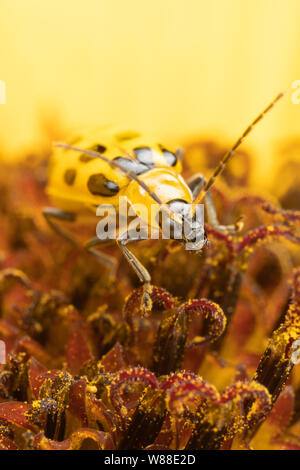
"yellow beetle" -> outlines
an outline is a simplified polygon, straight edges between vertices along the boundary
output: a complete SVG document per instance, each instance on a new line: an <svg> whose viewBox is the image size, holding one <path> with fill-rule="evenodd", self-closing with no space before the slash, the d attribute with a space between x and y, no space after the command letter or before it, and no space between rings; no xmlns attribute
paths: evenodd
<svg viewBox="0 0 300 470"><path fill-rule="evenodd" d="M280 93L258 117L247 128L231 149L223 158L208 181L199 173L186 182L181 175L181 152L168 149L157 140L149 139L137 132L106 128L87 133L73 140L70 144L58 143L50 161L49 170L49 179L47 191L52 201L58 208L50 207L44 209L43 213L50 226L58 233L74 244L75 240L58 226L55 220L75 221L80 214L95 213L97 207L108 204L112 207L118 208L120 196L125 196L130 205L143 204L147 207L154 203L158 204L166 211L170 226L187 223L189 228L183 231L183 240L189 243L193 250L200 251L206 242L205 236L199 239L196 235L199 230L205 230L195 222L194 213L195 209L191 209L191 217L185 219L186 209L193 203L193 208L203 201L206 207L209 224L220 231L236 231L241 227L240 222L230 226L223 226L219 224L210 193L210 189L216 178L222 171L234 152L253 128L284 94ZM143 314L147 313L151 307L150 295L151 289L151 277L146 269L126 245L130 242L138 240L129 231L116 234L116 241L128 261L144 285L144 294L142 300ZM84 244L87 250L110 268L111 272L115 272L116 262L112 257L94 248L103 243L102 239L95 237ZM151 223L147 217L146 224Z"/></svg>

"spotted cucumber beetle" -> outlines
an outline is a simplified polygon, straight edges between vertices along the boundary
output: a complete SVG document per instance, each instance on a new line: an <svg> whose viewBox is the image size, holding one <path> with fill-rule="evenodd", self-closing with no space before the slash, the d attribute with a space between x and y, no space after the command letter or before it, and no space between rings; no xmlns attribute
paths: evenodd
<svg viewBox="0 0 300 470"><path fill-rule="evenodd" d="M125 196L130 204L139 204L150 205L154 202L164 207L168 214L170 224L183 223L183 219L178 217L189 203L194 208L202 201L205 205L209 224L220 231L238 231L241 226L240 221L233 225L224 226L219 224L210 191L212 185L234 153L254 127L285 93L280 93L246 129L233 146L224 156L207 182L202 174L197 174L185 182L181 175L181 150L174 152L154 140L150 140L136 132L127 132L105 129L85 134L68 144L57 143L50 161L47 191L52 201L58 208L50 207L44 208L43 213L49 225L59 234L71 242L77 242L57 224L55 220L75 221L80 214L95 212L97 207L109 204L117 208L120 196ZM145 316L151 308L151 278L148 271L126 245L132 241L138 241L128 233L118 233L116 241L123 254L143 284L144 292L142 299L142 309ZM112 273L116 271L116 261L112 257L95 249L104 241L95 237L85 243L84 247L101 262L108 266ZM189 220L190 225L184 240L195 245L197 226L194 222L194 209L192 209L192 216ZM205 238L193 248L199 253L207 241Z"/></svg>

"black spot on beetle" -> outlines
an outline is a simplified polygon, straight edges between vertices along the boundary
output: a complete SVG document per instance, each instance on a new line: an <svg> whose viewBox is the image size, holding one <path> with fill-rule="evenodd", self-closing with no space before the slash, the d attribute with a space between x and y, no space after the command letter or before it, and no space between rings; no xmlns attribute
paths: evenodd
<svg viewBox="0 0 300 470"><path fill-rule="evenodd" d="M137 175L144 173L149 170L149 167L145 165L137 160L132 160L128 158L122 157L118 157L114 158L113 162L114 161L118 162L122 167L122 169L126 172L132 172Z"/></svg>
<svg viewBox="0 0 300 470"><path fill-rule="evenodd" d="M117 194L119 190L119 185L110 180L109 180L101 173L97 173L99 174L94 174L89 177L87 185L89 191L94 195L109 197L113 196Z"/></svg>
<svg viewBox="0 0 300 470"><path fill-rule="evenodd" d="M159 143L159 146L161 150L165 157L166 161L169 166L175 166L177 162L177 155L172 152L166 149L161 145Z"/></svg>
<svg viewBox="0 0 300 470"><path fill-rule="evenodd" d="M119 142L135 139L140 137L140 135L138 132L132 131L124 131L126 132L121 132L116 134L115 137Z"/></svg>
<svg viewBox="0 0 300 470"><path fill-rule="evenodd" d="M152 151L150 147L137 147L133 149L133 151L137 159L143 164L149 167L153 167L154 166L153 157Z"/></svg>
<svg viewBox="0 0 300 470"><path fill-rule="evenodd" d="M82 153L84 154L80 154L79 159L80 162L86 163L95 159L97 157L93 157L89 155Z"/></svg>
<svg viewBox="0 0 300 470"><path fill-rule="evenodd" d="M107 150L105 146L100 144L95 144L94 146L89 149L95 151L97 152L102 153L103 153Z"/></svg>
<svg viewBox="0 0 300 470"><path fill-rule="evenodd" d="M70 186L74 183L76 176L76 170L74 169L67 169L64 173L64 180L66 184Z"/></svg>
<svg viewBox="0 0 300 470"><path fill-rule="evenodd" d="M84 154L80 154L79 159L80 162L86 163L93 160L97 158L95 155L95 157L82 153ZM95 145L88 149L96 152L103 153L107 150L105 146L100 144L95 144Z"/></svg>

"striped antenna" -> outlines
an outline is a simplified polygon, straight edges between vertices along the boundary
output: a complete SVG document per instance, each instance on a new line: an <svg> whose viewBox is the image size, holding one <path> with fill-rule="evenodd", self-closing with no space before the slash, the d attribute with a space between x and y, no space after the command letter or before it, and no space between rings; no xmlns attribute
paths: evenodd
<svg viewBox="0 0 300 470"><path fill-rule="evenodd" d="M221 174L224 169L226 165L234 154L236 150L243 142L247 136L253 129L274 106L285 94L285 92L280 92L276 97L256 118L246 129L233 146L224 156L216 168L214 172L202 190L193 202L192 213L194 215L196 209L196 205L200 203L204 198L207 193L214 183L217 177Z"/></svg>

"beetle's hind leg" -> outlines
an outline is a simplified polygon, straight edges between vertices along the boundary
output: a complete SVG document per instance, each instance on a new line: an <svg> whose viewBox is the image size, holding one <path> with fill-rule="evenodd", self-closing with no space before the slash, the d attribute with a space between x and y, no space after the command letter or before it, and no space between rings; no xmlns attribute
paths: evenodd
<svg viewBox="0 0 300 470"><path fill-rule="evenodd" d="M43 214L47 222L52 229L59 235L69 242L74 245L79 245L78 241L61 228L53 219L72 222L76 220L76 214L71 212L67 212L57 208L51 207L47 207L43 209ZM102 240L96 237L88 241L84 244L84 248L91 254L101 263L108 267L111 278L115 278L117 263L116 259L111 256L101 252L93 248L101 244L101 245L108 242L106 240Z"/></svg>
<svg viewBox="0 0 300 470"><path fill-rule="evenodd" d="M112 256L102 252L94 248L94 247L106 244L112 241L110 240L102 240L97 237L95 237L87 241L84 245L84 247L87 251L89 253L95 257L98 261L106 266L109 270L109 275L111 279L115 279L116 275L117 265L117 259Z"/></svg>
<svg viewBox="0 0 300 470"><path fill-rule="evenodd" d="M217 230L224 232L237 232L241 230L243 226L243 224L240 217L235 224L227 225L223 225L219 223L214 203L210 191L208 191L205 196L204 202L206 210L208 221L211 226ZM206 180L202 174L196 174L191 177L187 182L187 183L191 190L193 195L193 200L195 200L200 192L202 191L206 184Z"/></svg>
<svg viewBox="0 0 300 470"><path fill-rule="evenodd" d="M57 208L53 207L45 207L42 212L47 222L52 229L59 235L74 245L77 244L76 240L70 235L61 228L53 219L72 222L76 220L76 215L72 212L67 212Z"/></svg>

